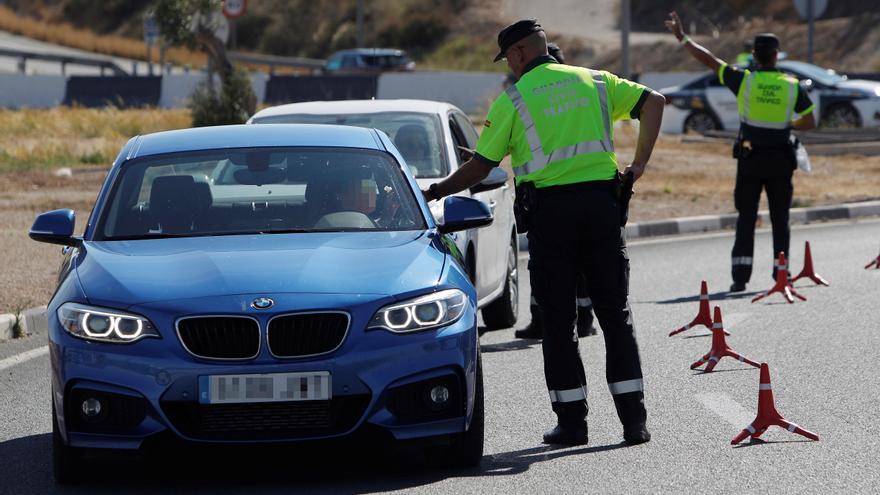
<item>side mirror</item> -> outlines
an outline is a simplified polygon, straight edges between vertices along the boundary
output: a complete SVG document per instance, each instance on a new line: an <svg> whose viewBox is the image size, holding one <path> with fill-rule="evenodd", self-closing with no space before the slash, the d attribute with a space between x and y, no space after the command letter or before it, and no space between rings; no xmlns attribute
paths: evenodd
<svg viewBox="0 0 880 495"><path fill-rule="evenodd" d="M29 237L36 241L62 245L67 246L76 246L80 244L83 239L73 236L75 224L75 212L71 209L61 209L40 214L35 220L29 232Z"/></svg>
<svg viewBox="0 0 880 495"><path fill-rule="evenodd" d="M483 227L491 224L494 219L489 207L481 201L470 198L454 196L447 198L444 203L444 223L438 226L438 230L443 234L465 230L473 228Z"/></svg>
<svg viewBox="0 0 880 495"><path fill-rule="evenodd" d="M492 190L502 187L507 181L509 176L506 171L505 171L499 167L494 167L485 179L470 189L471 194L475 194L481 192Z"/></svg>

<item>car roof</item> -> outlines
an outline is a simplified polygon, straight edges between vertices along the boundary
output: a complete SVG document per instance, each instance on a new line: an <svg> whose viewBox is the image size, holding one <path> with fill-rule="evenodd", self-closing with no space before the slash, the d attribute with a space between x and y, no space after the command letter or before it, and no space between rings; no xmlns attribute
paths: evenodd
<svg viewBox="0 0 880 495"><path fill-rule="evenodd" d="M138 136L131 140L126 159L166 153L230 148L308 146L321 147L345 147L384 150L374 130L350 126L301 124L279 124L271 126L237 125L203 127L166 131Z"/></svg>
<svg viewBox="0 0 880 495"><path fill-rule="evenodd" d="M287 104L266 108L256 113L251 120L277 116L296 114L308 114L323 115L344 113L349 114L358 114L392 112L410 112L432 114L444 113L450 109L458 108L448 103L428 100L406 99L393 99L391 100L359 100L321 101Z"/></svg>

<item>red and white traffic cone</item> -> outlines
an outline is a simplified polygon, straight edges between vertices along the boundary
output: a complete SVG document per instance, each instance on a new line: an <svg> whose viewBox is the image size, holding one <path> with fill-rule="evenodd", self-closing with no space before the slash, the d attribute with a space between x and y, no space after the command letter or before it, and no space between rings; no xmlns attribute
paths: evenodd
<svg viewBox="0 0 880 495"><path fill-rule="evenodd" d="M790 284L788 268L784 253L780 251L776 265L777 269L777 279L775 285L770 289L764 293L759 295L752 299L753 303L773 293L780 292L790 304L794 302L792 295L806 302L806 298L799 294Z"/></svg>
<svg viewBox="0 0 880 495"><path fill-rule="evenodd" d="M763 362L760 366L760 378L758 408L758 412L754 421L731 440L731 445L736 445L747 437L757 438L765 432L769 426L778 426L786 429L791 432L799 434L809 439L819 441L819 436L812 432L805 430L794 423L785 420L775 407L772 391L768 364Z"/></svg>
<svg viewBox="0 0 880 495"><path fill-rule="evenodd" d="M701 282L700 301L699 310L697 315L692 322L669 333L670 337L694 327L701 325L711 330L713 325L712 318L710 312L708 289L707 283L705 280ZM730 335L728 332L724 331L725 335Z"/></svg>
<svg viewBox="0 0 880 495"><path fill-rule="evenodd" d="M712 345L709 353L705 355L699 360L691 365L690 369L694 369L708 362L704 372L711 372L722 357L728 356L755 367L761 366L758 363L739 354L732 350L727 344L725 339L722 319L720 307L716 306L714 309L714 321L712 331Z"/></svg>
<svg viewBox="0 0 880 495"><path fill-rule="evenodd" d="M817 284L828 286L830 285L826 280L814 271L811 253L810 243L806 240L805 247L804 267L800 273L791 280L792 284L796 281L802 278L808 278Z"/></svg>
<svg viewBox="0 0 880 495"><path fill-rule="evenodd" d="M875 259L865 266L865 269L869 269L869 268L873 267L876 269L880 269L880 255L878 255Z"/></svg>

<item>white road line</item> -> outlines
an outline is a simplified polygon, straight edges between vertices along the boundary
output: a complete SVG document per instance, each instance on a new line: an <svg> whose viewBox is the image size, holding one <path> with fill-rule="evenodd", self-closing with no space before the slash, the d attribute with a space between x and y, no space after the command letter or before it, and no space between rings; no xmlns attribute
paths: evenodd
<svg viewBox="0 0 880 495"><path fill-rule="evenodd" d="M43 346L10 357L2 360L0 360L0 372L17 365L42 356L48 354L49 350L48 346Z"/></svg>
<svg viewBox="0 0 880 495"><path fill-rule="evenodd" d="M724 393L706 393L695 395L696 400L709 410L715 413L730 424L739 428L742 428L749 424L755 417L755 413L747 410Z"/></svg>

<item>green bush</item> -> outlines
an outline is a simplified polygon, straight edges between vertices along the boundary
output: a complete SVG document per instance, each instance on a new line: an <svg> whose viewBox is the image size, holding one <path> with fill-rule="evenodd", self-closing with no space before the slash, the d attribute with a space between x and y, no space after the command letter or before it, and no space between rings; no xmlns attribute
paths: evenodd
<svg viewBox="0 0 880 495"><path fill-rule="evenodd" d="M192 123L194 127L236 124L242 124L247 120L255 99L250 80L246 71L240 68L236 68L225 84L218 91L216 87L203 82L192 95L190 106L192 113Z"/></svg>

